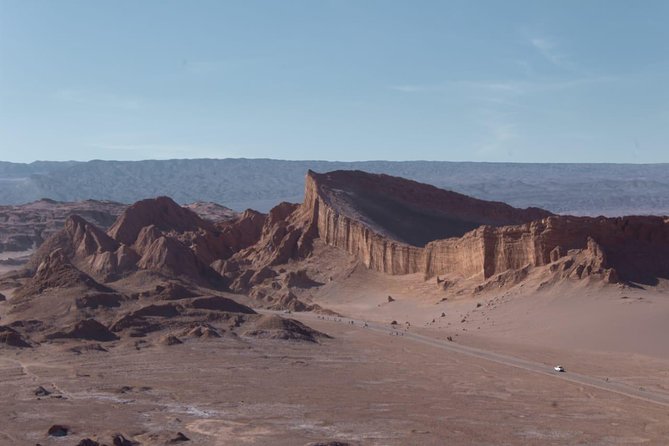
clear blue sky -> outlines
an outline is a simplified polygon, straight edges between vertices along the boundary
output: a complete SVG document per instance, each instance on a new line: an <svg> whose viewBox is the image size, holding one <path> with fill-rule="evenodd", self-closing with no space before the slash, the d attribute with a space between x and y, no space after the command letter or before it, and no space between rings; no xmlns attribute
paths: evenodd
<svg viewBox="0 0 669 446"><path fill-rule="evenodd" d="M340 0L138 1L0 0L0 161L230 157L345 160L408 159L537 162L669 162L669 1L504 1Z"/></svg>

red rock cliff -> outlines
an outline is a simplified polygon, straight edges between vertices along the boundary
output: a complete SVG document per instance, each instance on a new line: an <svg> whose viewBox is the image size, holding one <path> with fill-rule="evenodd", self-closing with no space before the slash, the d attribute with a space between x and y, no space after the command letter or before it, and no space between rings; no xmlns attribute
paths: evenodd
<svg viewBox="0 0 669 446"><path fill-rule="evenodd" d="M655 277L669 277L669 224L661 217L590 218L586 217L556 216L539 209L516 209L502 203L486 202L399 178L355 172L333 172L325 175L309 172L306 177L305 200L298 212L307 220L311 217L317 229L315 235L331 246L342 248L357 257L370 269L390 274L424 273L427 277L450 273L465 277L477 277L485 279L505 271L550 264L578 249L597 261L588 265L603 274L613 267L624 279L645 282ZM438 238L439 233L451 236Z"/></svg>

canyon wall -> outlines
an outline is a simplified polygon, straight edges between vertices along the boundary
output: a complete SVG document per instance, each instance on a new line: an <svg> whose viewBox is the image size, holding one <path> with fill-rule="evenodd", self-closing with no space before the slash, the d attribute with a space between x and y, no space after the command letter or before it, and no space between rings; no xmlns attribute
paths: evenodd
<svg viewBox="0 0 669 446"><path fill-rule="evenodd" d="M393 275L424 273L426 277L448 274L485 279L508 270L516 270L529 266L543 266L579 251L598 258L600 272L613 268L625 279L644 282L659 277L669 278L669 223L661 217L639 216L613 218L597 217L550 216L515 225L497 226L483 225L458 237L435 240L421 247L395 240L385 234L383 228L375 228L365 223L356 210L334 202L338 199L337 193L321 182L322 176L310 172L306 177L305 198L301 212L317 220L317 235L328 245L346 250L370 269ZM534 210L528 214L528 218L537 214Z"/></svg>

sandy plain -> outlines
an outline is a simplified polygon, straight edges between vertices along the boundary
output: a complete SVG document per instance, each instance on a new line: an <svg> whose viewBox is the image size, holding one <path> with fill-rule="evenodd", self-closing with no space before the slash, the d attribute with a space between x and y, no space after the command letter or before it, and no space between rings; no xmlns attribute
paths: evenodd
<svg viewBox="0 0 669 446"><path fill-rule="evenodd" d="M32 349L4 349L0 357L0 445L75 445L85 437L109 443L116 432L143 445L168 444L180 431L197 445L303 445L334 440L357 445L665 445L669 436L669 361L666 320L669 309L664 283L646 290L567 283L543 289L529 279L522 287L442 299L444 295L434 284L413 276L389 277L354 266L323 274L345 274L310 293L309 299L343 314L341 318L309 313L286 314L334 337L316 344L231 336L209 339L192 339L175 346L156 345L150 337L134 343L123 341L105 343L104 350L70 350L83 342L57 341ZM71 428L67 437L47 437L47 429L57 423ZM33 391L41 385L52 394L38 398ZM557 362L568 370L562 375L551 370ZM245 297L230 295L245 304Z"/></svg>

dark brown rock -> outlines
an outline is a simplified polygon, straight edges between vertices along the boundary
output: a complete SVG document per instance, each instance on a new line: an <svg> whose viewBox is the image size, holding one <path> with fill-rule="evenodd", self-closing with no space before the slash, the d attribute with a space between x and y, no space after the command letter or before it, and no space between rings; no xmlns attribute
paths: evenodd
<svg viewBox="0 0 669 446"><path fill-rule="evenodd" d="M172 443L177 443L189 441L191 440L181 432L178 432L175 437L169 440L169 443L174 444Z"/></svg>
<svg viewBox="0 0 669 446"><path fill-rule="evenodd" d="M118 336L113 333L105 326L94 319L87 319L78 322L69 329L52 333L46 336L47 339L52 339L67 338L93 340L102 342L118 340Z"/></svg>
<svg viewBox="0 0 669 446"><path fill-rule="evenodd" d="M32 346L26 342L19 332L12 328L8 326L0 326L0 344L8 345L12 347L27 348Z"/></svg>
<svg viewBox="0 0 669 446"><path fill-rule="evenodd" d="M48 433L49 436L58 437L62 437L67 436L69 432L69 428L67 426L61 425L53 425L49 428Z"/></svg>
<svg viewBox="0 0 669 446"><path fill-rule="evenodd" d="M42 397L46 396L51 395L52 392L48 391L48 390L41 386L39 386L36 390L35 388L34 394L37 396Z"/></svg>
<svg viewBox="0 0 669 446"><path fill-rule="evenodd" d="M251 314L257 314L254 310L244 305L238 303L231 299L218 296L213 296L211 297L204 297L195 299L191 302L190 307L198 309L206 309L236 313Z"/></svg>

